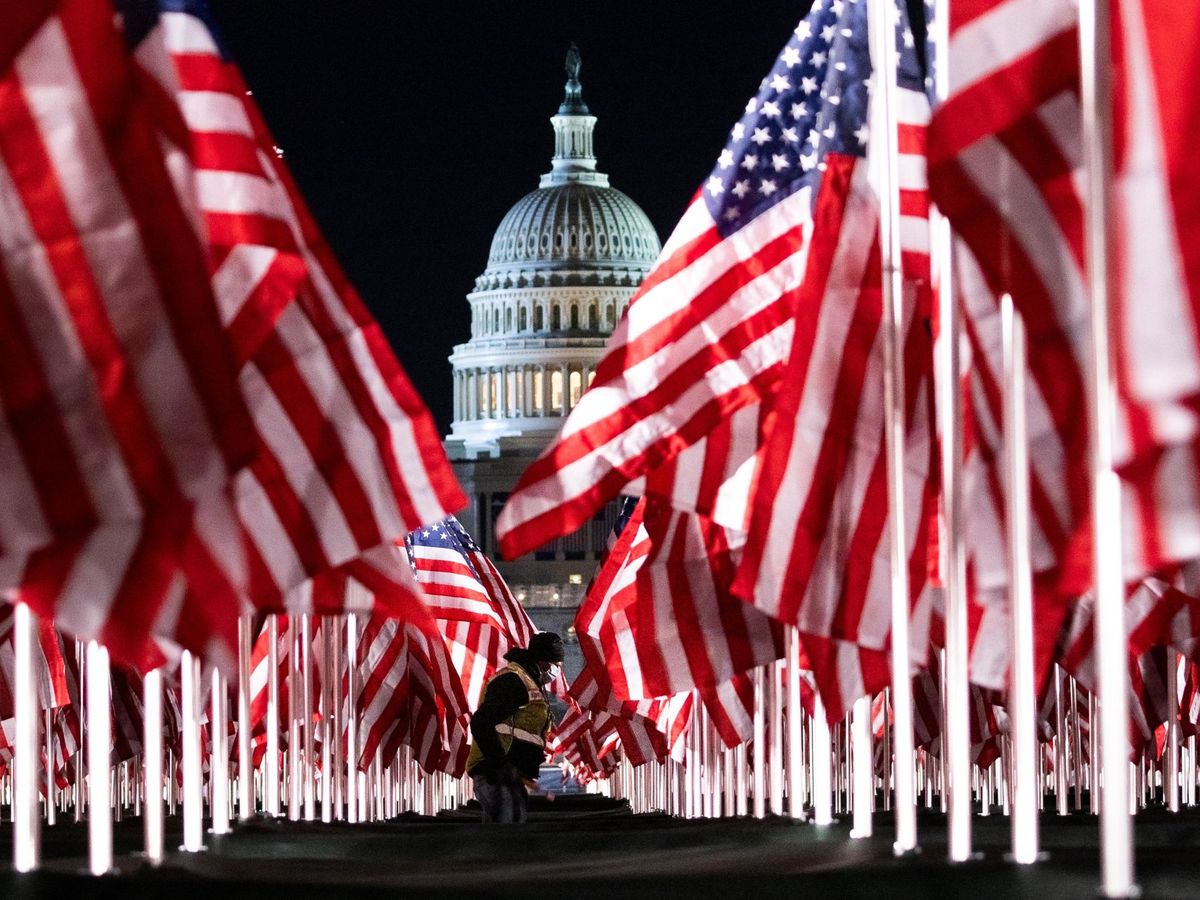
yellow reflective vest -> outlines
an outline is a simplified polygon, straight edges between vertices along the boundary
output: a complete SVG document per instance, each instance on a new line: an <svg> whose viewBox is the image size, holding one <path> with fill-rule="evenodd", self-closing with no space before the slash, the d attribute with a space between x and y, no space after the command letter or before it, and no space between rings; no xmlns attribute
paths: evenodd
<svg viewBox="0 0 1200 900"><path fill-rule="evenodd" d="M515 739L544 749L551 722L550 707L540 687L521 666L511 661L488 681L488 687L497 678L509 673L514 673L520 678L528 693L528 700L511 718L496 724L496 732L504 752L508 753ZM478 743L473 743L469 753L466 768L469 773L484 758Z"/></svg>

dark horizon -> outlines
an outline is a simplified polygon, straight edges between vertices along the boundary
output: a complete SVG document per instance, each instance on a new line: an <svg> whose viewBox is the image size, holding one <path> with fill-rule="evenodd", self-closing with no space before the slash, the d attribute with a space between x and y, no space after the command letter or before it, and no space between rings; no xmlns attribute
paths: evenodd
<svg viewBox="0 0 1200 900"><path fill-rule="evenodd" d="M508 209L537 185L538 176L549 169L553 143L549 120L563 97L565 51L573 40L581 48L583 97L598 120L595 145L600 169L646 211L663 241L711 168L730 128L809 3L762 0L733 28L725 16L701 16L694 7L664 8L625 0L569 5L535 0L482 16L430 4L325 3L310 0L281 4L259 0L210 0L218 26L334 251L378 320L445 435L452 417L450 351L469 336L468 292L485 265L493 232Z"/></svg>

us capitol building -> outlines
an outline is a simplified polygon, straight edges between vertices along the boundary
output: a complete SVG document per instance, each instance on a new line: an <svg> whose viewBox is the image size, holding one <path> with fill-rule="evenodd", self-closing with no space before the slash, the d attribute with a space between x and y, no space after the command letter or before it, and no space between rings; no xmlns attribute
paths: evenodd
<svg viewBox="0 0 1200 900"><path fill-rule="evenodd" d="M470 340L456 346L449 359L454 371L454 421L444 446L471 505L459 517L483 550L492 558L539 628L560 632L568 641L568 674L573 676L580 664L571 639L574 614L605 547L619 508L613 501L581 529L511 563L499 560L494 523L524 469L552 440L590 382L610 334L659 253L660 241L646 214L599 171L593 149L595 121L581 95L579 54L573 44L567 58L565 98L552 119L555 145L551 171L541 176L539 187L519 200L503 218L493 239L485 270L468 296L472 315Z"/></svg>

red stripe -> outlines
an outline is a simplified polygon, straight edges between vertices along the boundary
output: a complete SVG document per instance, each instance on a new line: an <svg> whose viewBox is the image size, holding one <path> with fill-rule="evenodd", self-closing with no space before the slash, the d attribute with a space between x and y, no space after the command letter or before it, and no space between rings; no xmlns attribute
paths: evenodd
<svg viewBox="0 0 1200 900"><path fill-rule="evenodd" d="M265 178L265 174L260 163L257 146L253 140L243 135L215 132L200 132L194 130L190 132L193 162L198 170L229 171Z"/></svg>
<svg viewBox="0 0 1200 900"><path fill-rule="evenodd" d="M203 215L210 243L217 246L258 245L273 247L292 252L296 252L296 241L287 224L277 219L258 214L231 213L205 210Z"/></svg>
<svg viewBox="0 0 1200 900"><path fill-rule="evenodd" d="M232 354L219 320L208 277L205 257L188 216L180 205L165 166L153 123L125 102L132 90L124 79L131 77L122 37L114 28L111 12L92 4L77 4L63 10L62 17L68 41L102 137L139 232L143 247L174 337L176 347L190 375L190 385L199 398L228 466L235 469L251 457L253 446L248 415L237 384Z"/></svg>

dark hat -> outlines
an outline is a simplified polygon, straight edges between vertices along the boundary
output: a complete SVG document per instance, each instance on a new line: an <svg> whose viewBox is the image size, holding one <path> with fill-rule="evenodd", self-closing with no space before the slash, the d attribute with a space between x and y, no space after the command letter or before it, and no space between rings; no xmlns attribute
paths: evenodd
<svg viewBox="0 0 1200 900"><path fill-rule="evenodd" d="M560 663L564 660L565 654L563 642L559 635L551 632L541 632L534 635L529 641L528 650L534 660L542 662Z"/></svg>

